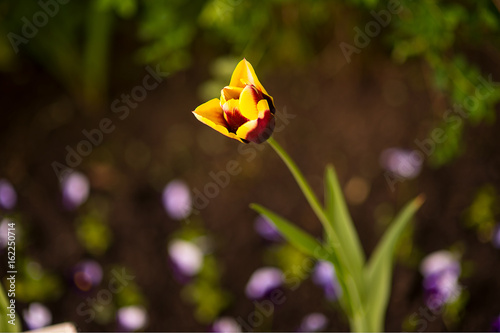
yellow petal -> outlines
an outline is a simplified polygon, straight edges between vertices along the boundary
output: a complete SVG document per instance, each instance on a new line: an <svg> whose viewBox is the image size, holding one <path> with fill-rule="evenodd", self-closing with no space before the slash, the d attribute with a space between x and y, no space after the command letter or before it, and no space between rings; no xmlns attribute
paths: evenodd
<svg viewBox="0 0 500 333"><path fill-rule="evenodd" d="M260 116L261 115L263 111L264 112L268 110L270 111L270 108L267 100L263 99L258 102L257 107Z"/></svg>
<svg viewBox="0 0 500 333"><path fill-rule="evenodd" d="M227 128L227 124L224 118L222 108L221 108L219 99L215 98L197 107L193 112L196 118L201 122L209 126L215 130L226 136L244 143L242 139L233 133L230 133Z"/></svg>
<svg viewBox="0 0 500 333"><path fill-rule="evenodd" d="M259 112L257 106L258 102L263 98L262 94L252 85L247 85L243 90L240 95L239 104L239 108L242 115L250 120L254 120L258 118Z"/></svg>
<svg viewBox="0 0 500 333"><path fill-rule="evenodd" d="M221 91L221 105L223 105L228 101L232 99L239 99L239 97L243 89L243 88L238 87L226 86Z"/></svg>
<svg viewBox="0 0 500 333"><path fill-rule="evenodd" d="M239 128L236 132L237 136L245 140L253 142L259 144L265 142L272 134L274 129L275 123L275 119L273 114L268 110L264 110L259 114L259 118L248 122L239 127Z"/></svg>
<svg viewBox="0 0 500 333"><path fill-rule="evenodd" d="M244 60L240 61L233 72L229 86L244 88L246 84L251 84L257 87L257 89L264 93L268 96L268 94L258 79L252 66L246 59L242 59Z"/></svg>

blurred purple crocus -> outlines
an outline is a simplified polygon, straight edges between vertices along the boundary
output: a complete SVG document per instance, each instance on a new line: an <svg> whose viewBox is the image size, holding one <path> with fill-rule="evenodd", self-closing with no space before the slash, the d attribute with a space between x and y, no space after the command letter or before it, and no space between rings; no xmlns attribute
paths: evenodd
<svg viewBox="0 0 500 333"><path fill-rule="evenodd" d="M187 185L182 181L178 180L174 180L167 184L167 185L164 189L162 197L164 207L166 211L170 217L177 220L181 220L186 218L190 215L192 207L192 201L190 191Z"/></svg>
<svg viewBox="0 0 500 333"><path fill-rule="evenodd" d="M23 310L23 317L29 329L32 330L38 329L44 327L48 325L52 322L52 315L49 309L40 303L35 302L31 303L27 309Z"/></svg>
<svg viewBox="0 0 500 333"><path fill-rule="evenodd" d="M443 250L432 253L425 257L420 266L420 270L424 278L423 283L426 305L433 310L437 310L446 304L454 301L459 295L461 291L461 287L459 283L459 278L461 271L460 263L455 255L448 251Z"/></svg>
<svg viewBox="0 0 500 333"><path fill-rule="evenodd" d="M17 202L17 194L14 188L10 182L8 180L4 179L0 179L0 207L7 210L12 210L15 206Z"/></svg>
<svg viewBox="0 0 500 333"><path fill-rule="evenodd" d="M342 291L338 282L333 264L327 261L319 260L316 265L312 276L313 282L317 285L323 288L325 295L328 300L333 301L341 297Z"/></svg>
<svg viewBox="0 0 500 333"><path fill-rule="evenodd" d="M496 317L492 323L491 328L492 332L500 332L500 315L497 317Z"/></svg>
<svg viewBox="0 0 500 333"><path fill-rule="evenodd" d="M277 242L284 240L275 225L265 217L261 215L260 215L255 219L254 224L254 228L258 234L264 238L265 239L270 241Z"/></svg>
<svg viewBox="0 0 500 333"><path fill-rule="evenodd" d="M203 251L194 243L183 240L177 239L170 242L168 249L169 257L172 264L177 278L182 282L184 282L191 277L197 274L201 269L203 265L204 255Z"/></svg>
<svg viewBox="0 0 500 333"><path fill-rule="evenodd" d="M320 313L312 313L310 314L305 316L302 321L299 330L299 332L316 332L324 330L328 324L328 320L325 315L324 315Z"/></svg>
<svg viewBox="0 0 500 333"><path fill-rule="evenodd" d="M492 241L494 247L498 249L500 249L500 223L496 225L493 232Z"/></svg>
<svg viewBox="0 0 500 333"><path fill-rule="evenodd" d="M423 158L415 151L396 148L390 148L383 151L380 156L380 163L383 168L399 177L407 179L412 179L416 177L420 173L422 166Z"/></svg>
<svg viewBox="0 0 500 333"><path fill-rule="evenodd" d="M93 260L86 260L78 263L74 268L73 280L77 288L83 291L88 291L97 286L101 283L103 275L102 269L99 263Z"/></svg>
<svg viewBox="0 0 500 333"><path fill-rule="evenodd" d="M117 313L117 318L118 324L120 328L126 331L134 331L139 330L145 327L147 323L148 318L146 310L142 306L138 306L132 305L134 306L128 306L120 308Z"/></svg>
<svg viewBox="0 0 500 333"><path fill-rule="evenodd" d="M87 177L83 174L79 172L74 171L66 174L62 181L61 186L62 186L63 202L66 208L71 210L77 208L87 200L90 190L90 183Z"/></svg>
<svg viewBox="0 0 500 333"><path fill-rule="evenodd" d="M242 332L240 325L236 322L236 320L230 317L222 317L214 321L214 322L212 326L212 332L225 333L237 333Z"/></svg>
<svg viewBox="0 0 500 333"><path fill-rule="evenodd" d="M277 268L271 267L264 267L256 270L251 276L247 283L245 292L248 298L253 299L260 299L265 297L274 290L279 287L283 284L283 274L281 270Z"/></svg>

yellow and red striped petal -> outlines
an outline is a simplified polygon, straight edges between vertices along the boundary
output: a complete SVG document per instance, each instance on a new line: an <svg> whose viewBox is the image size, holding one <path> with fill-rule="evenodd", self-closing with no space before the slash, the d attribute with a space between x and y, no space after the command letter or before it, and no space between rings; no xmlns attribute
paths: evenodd
<svg viewBox="0 0 500 333"><path fill-rule="evenodd" d="M244 142L240 137L233 133L230 133L227 127L228 126L226 121L224 118L223 111L220 105L220 99L215 98L197 107L193 112L193 113L198 120L224 135L231 138L239 141Z"/></svg>
<svg viewBox="0 0 500 333"><path fill-rule="evenodd" d="M229 86L244 88L246 84L250 84L256 86L258 90L262 92L267 95L269 95L258 79L252 66L246 59L242 59L244 60L240 61L233 72Z"/></svg>
<svg viewBox="0 0 500 333"><path fill-rule="evenodd" d="M274 129L275 123L275 118L270 110L265 110L259 113L259 118L250 121L240 126L236 133L237 136L245 140L253 142L259 144L265 142L272 134Z"/></svg>
<svg viewBox="0 0 500 333"><path fill-rule="evenodd" d="M240 126L249 121L250 120L242 115L239 109L239 100L235 99L231 99L222 106L224 118L227 123L227 127L229 131L235 133Z"/></svg>
<svg viewBox="0 0 500 333"><path fill-rule="evenodd" d="M263 95L256 88L255 86L250 85L246 85L242 91L240 95L239 103L239 107L242 115L251 120L257 119L259 115L257 105L261 99L262 101Z"/></svg>

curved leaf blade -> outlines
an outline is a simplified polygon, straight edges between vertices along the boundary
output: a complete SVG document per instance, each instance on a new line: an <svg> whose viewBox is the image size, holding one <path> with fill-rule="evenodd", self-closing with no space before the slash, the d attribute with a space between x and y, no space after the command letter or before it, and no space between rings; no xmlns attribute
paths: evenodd
<svg viewBox="0 0 500 333"><path fill-rule="evenodd" d="M397 242L408 224L416 212L424 202L424 196L420 195L405 206L396 217L379 242L365 269L365 279L367 287L367 313L369 322L373 331L383 331L383 324L391 290L393 261L394 253Z"/></svg>
<svg viewBox="0 0 500 333"><path fill-rule="evenodd" d="M270 220L276 227L288 242L302 252L315 258L325 260L330 260L330 258L320 243L313 237L287 220L269 210L258 204L251 204L250 207L257 212Z"/></svg>

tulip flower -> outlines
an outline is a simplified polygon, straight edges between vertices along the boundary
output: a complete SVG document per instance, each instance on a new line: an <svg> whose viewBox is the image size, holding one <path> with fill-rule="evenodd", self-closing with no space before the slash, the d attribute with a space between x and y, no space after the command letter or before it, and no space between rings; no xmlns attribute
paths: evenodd
<svg viewBox="0 0 500 333"><path fill-rule="evenodd" d="M231 77L230 84L222 89L220 99L215 98L197 107L193 113L198 120L214 129L224 135L244 143L254 142L259 144L265 142L271 135L274 129L275 121L274 113L275 109L273 98L269 95L258 79L252 66L246 59L242 59L236 67Z"/></svg>

